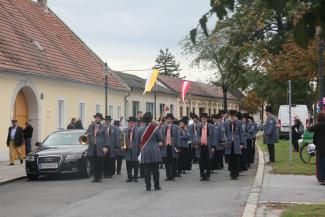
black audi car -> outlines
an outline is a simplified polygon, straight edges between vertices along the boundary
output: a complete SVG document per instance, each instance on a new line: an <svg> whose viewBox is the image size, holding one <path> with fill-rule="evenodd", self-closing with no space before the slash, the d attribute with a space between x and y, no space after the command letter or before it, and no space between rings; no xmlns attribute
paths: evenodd
<svg viewBox="0 0 325 217"><path fill-rule="evenodd" d="M26 156L26 172L28 179L33 180L37 179L41 175L46 175L69 174L73 173L80 174L80 176L85 178L90 176L90 164L87 158L87 150L88 146L85 144L81 144L79 140L80 136L84 135L85 130L66 130L52 133L45 139L43 143L37 143L38 148Z"/></svg>

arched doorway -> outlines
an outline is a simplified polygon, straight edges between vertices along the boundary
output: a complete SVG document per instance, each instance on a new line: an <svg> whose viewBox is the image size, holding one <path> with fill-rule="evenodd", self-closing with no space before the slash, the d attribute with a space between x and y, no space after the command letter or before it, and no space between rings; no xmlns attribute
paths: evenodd
<svg viewBox="0 0 325 217"><path fill-rule="evenodd" d="M34 85L31 81L25 80L18 83L13 96L12 105L12 113L11 117L18 120L18 125L24 129L27 121L33 126L34 130L32 140L32 148L36 148L34 146L35 143L40 141L40 123L41 125L40 102L39 95ZM25 153L25 147L23 147L23 153Z"/></svg>

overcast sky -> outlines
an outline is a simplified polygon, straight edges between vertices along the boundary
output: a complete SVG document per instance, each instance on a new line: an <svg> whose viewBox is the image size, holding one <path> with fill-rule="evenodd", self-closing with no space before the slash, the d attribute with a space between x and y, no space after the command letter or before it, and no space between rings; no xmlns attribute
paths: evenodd
<svg viewBox="0 0 325 217"><path fill-rule="evenodd" d="M209 10L209 0L111 0L48 0L49 7L98 55L105 61L108 61L109 66L115 70L138 69L144 69L151 68L158 53L160 48L169 48L176 56L181 65L182 70L181 75L193 80L201 79L203 82L211 75L207 71L203 75L199 69L190 67L190 60L186 57L182 56L179 43L189 32L192 28L196 26L200 17ZM144 72L137 74L144 77Z"/></svg>

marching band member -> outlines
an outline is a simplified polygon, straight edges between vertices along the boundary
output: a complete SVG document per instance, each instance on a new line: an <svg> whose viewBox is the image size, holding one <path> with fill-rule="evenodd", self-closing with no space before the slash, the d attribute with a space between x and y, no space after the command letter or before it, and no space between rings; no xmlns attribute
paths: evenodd
<svg viewBox="0 0 325 217"><path fill-rule="evenodd" d="M145 126L138 129L137 138L137 143L140 149L140 153L139 157L140 161L143 166L146 186L146 191L151 191L151 174L153 175L154 185L155 190L161 190L159 182L159 164L161 161L160 144L162 144L162 136L158 129L157 125L152 123L152 115L149 111L143 115L143 119L145 123Z"/></svg>
<svg viewBox="0 0 325 217"><path fill-rule="evenodd" d="M124 134L123 142L123 146L122 148L124 152L124 157L126 161L126 165L128 180L127 178L126 182L130 182L135 181L133 182L138 182L138 161L139 147L136 142L137 142L136 138L138 127L136 126L137 124L137 119L134 117L128 117L130 118L126 121L128 122L128 126L124 131L123 136ZM134 171L132 176L132 170Z"/></svg>
<svg viewBox="0 0 325 217"><path fill-rule="evenodd" d="M256 140L256 136L258 132L259 131L258 126L254 120L254 119L251 115L250 117L251 121L254 128L254 132L252 136L252 149L250 155L250 163L253 164L255 159L255 152L256 144L255 146Z"/></svg>
<svg viewBox="0 0 325 217"><path fill-rule="evenodd" d="M215 123L214 126L214 135L213 144L216 148L215 152L216 164L216 169L218 170L222 170L224 166L223 162L224 154L224 144L227 140L225 132L225 128L223 123L222 122L222 117L220 113L213 116L213 118Z"/></svg>
<svg viewBox="0 0 325 217"><path fill-rule="evenodd" d="M225 155L229 156L228 157L228 170L230 171L230 175L232 180L238 179L239 175L240 167L240 159L241 149L243 148L244 140L242 125L242 124L238 119L237 117L238 115L237 111L231 110L230 113L230 119L226 124L226 128L227 142L225 150Z"/></svg>
<svg viewBox="0 0 325 217"><path fill-rule="evenodd" d="M189 149L190 145L189 146L190 140L190 136L189 132L187 128L187 118L184 117L179 121L180 135L181 142L180 147L180 154L178 164L179 166L178 171L179 175L181 173L185 174L188 167L189 169L190 167L191 161L190 157L190 153Z"/></svg>
<svg viewBox="0 0 325 217"><path fill-rule="evenodd" d="M95 121L92 125L90 125L87 131L87 133L89 141L87 153L93 168L94 176L94 180L91 182L102 182L102 178L104 161L105 152L104 154L105 147L107 148L108 144L106 139L107 139L106 127L101 123L103 119L102 113L98 113L94 115Z"/></svg>
<svg viewBox="0 0 325 217"><path fill-rule="evenodd" d="M164 181L170 181L170 180L174 181L176 176L176 161L177 155L179 151L180 145L180 136L179 129L177 125L173 124L174 119L173 114L170 113L165 116L166 124L161 127L161 131L163 139L163 145L161 149L161 153L164 160L166 172L166 180Z"/></svg>
<svg viewBox="0 0 325 217"><path fill-rule="evenodd" d="M200 133L199 131L200 136L200 140L199 144L197 148L197 155L199 158L199 163L200 171L201 181L209 181L210 177L211 169L211 162L212 155L215 149L216 148L212 146L213 132L213 125L208 123L208 114L203 112L200 116L201 120Z"/></svg>
<svg viewBox="0 0 325 217"><path fill-rule="evenodd" d="M107 132L106 134L107 138L107 142L109 147L109 152L107 156L105 157L104 168L104 177L107 178L112 178L115 172L115 167L116 153L120 148L119 134L119 130L114 126L111 125L112 118L110 117L112 116L105 116L105 124Z"/></svg>
<svg viewBox="0 0 325 217"><path fill-rule="evenodd" d="M121 149L120 148L116 150L116 174L119 175L121 174L121 171L123 159L123 154ZM119 147L121 147L123 142L124 134L122 130L120 128L120 121L118 120L114 120L114 127L118 130L120 145L119 143Z"/></svg>
<svg viewBox="0 0 325 217"><path fill-rule="evenodd" d="M192 118L193 122L190 126L189 128L191 143L191 149L193 161L193 163L195 163L197 162L196 151L196 146L197 148L200 142L200 134L199 134L201 126L199 122L199 119L197 115L196 114L192 114Z"/></svg>
<svg viewBox="0 0 325 217"><path fill-rule="evenodd" d="M251 153L252 153L252 147L253 149L252 142L254 136L255 130L255 128L250 119L250 115L248 113L244 113L246 114L243 114L243 118L242 123L244 127L245 131L246 144L247 148L246 153L246 163L248 168L250 168L250 165L253 160L251 158L253 157Z"/></svg>

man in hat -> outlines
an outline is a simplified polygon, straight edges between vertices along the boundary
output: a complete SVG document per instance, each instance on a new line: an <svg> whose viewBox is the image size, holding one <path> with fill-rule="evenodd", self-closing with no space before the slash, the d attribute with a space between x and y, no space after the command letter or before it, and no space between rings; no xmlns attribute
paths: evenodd
<svg viewBox="0 0 325 217"><path fill-rule="evenodd" d="M120 148L118 148L116 151L116 174L119 175L121 174L121 170L123 157L123 154ZM114 120L114 128L115 126L118 131L119 137L119 143L120 141L119 147L123 146L122 145L123 141L123 136L124 138L123 132L120 128L120 121L118 120Z"/></svg>
<svg viewBox="0 0 325 217"><path fill-rule="evenodd" d="M198 160L196 156L196 149L199 145L200 141L200 135L201 125L199 121L199 117L196 114L192 114L193 125L192 123L189 127L189 130L191 142L191 150L193 161L193 163L196 163Z"/></svg>
<svg viewBox="0 0 325 217"><path fill-rule="evenodd" d="M163 145L161 149L162 159L163 157L165 165L166 173L166 181L175 180L176 174L176 161L180 148L180 136L179 129L177 125L173 124L174 119L173 114L170 113L165 116L166 123L161 127L161 131L163 140Z"/></svg>
<svg viewBox="0 0 325 217"><path fill-rule="evenodd" d="M112 178L115 173L116 168L115 165L116 157L116 153L120 148L120 143L119 130L115 126L111 125L112 117L110 116L105 116L105 123L107 134L106 132L108 147L109 145L109 151L107 155L105 156L104 169L104 177L107 178Z"/></svg>
<svg viewBox="0 0 325 217"><path fill-rule="evenodd" d="M159 182L159 164L161 161L161 157L160 146L162 143L162 136L158 129L157 125L152 123L152 115L149 111L143 115L143 119L145 123L145 126L138 129L137 137L137 143L140 148L140 154L139 158L142 165L143 164L146 187L146 191L151 191L151 174L153 175L154 185L155 190L161 190Z"/></svg>
<svg viewBox="0 0 325 217"><path fill-rule="evenodd" d="M238 120L238 112L234 110L229 111L230 116L230 120L226 122L226 127L227 143L225 149L225 153L228 157L228 169L230 172L230 176L232 180L238 179L240 170L240 159L241 151L243 148L244 142L244 138L242 125L241 121Z"/></svg>
<svg viewBox="0 0 325 217"><path fill-rule="evenodd" d="M240 161L240 170L243 171L247 171L249 167L248 155L248 151L249 147L251 149L250 137L251 131L251 124L249 121L249 115L248 113L244 113L243 115L242 113L242 120L241 118L243 132L244 138L244 145L241 152Z"/></svg>
<svg viewBox="0 0 325 217"><path fill-rule="evenodd" d="M267 144L269 155L269 162L267 163L274 163L275 161L275 151L274 144L278 142L278 131L276 125L276 120L272 114L273 111L271 106L267 105L269 106L266 106L265 110L267 118L264 129L264 144Z"/></svg>
<svg viewBox="0 0 325 217"><path fill-rule="evenodd" d="M10 166L14 165L15 157L15 153L17 153L20 160L20 163L23 164L23 157L21 147L24 141L24 133L22 128L18 126L18 121L16 120L12 120L12 125L8 130L7 142L6 142L8 147L9 147Z"/></svg>
<svg viewBox="0 0 325 217"><path fill-rule="evenodd" d="M201 181L208 181L210 180L211 168L211 161L215 148L212 143L213 143L213 135L214 131L213 129L213 125L208 123L208 114L203 112L200 116L201 120L201 125L199 134L200 136L200 140L199 144L196 149L196 154L199 159L199 164Z"/></svg>
<svg viewBox="0 0 325 217"><path fill-rule="evenodd" d="M104 147L108 148L108 144L106 139L107 137L106 127L102 124L103 117L101 113L98 113L94 115L95 121L94 123L90 125L87 131L87 134L89 139L89 143L87 152L91 165L94 174L94 178L93 182L101 182L102 180L103 169L104 163L104 158L105 154L104 151Z"/></svg>
<svg viewBox="0 0 325 217"><path fill-rule="evenodd" d="M126 121L128 122L128 126L124 131L123 135L124 135L122 148L124 152L124 157L126 161L127 177L128 175L127 181L125 182L130 182L135 181L133 182L138 182L138 155L140 151L139 147L137 144L137 137L136 139L138 129L137 124L137 119L134 117L128 117L130 118ZM132 176L132 172L133 170L133 174Z"/></svg>
<svg viewBox="0 0 325 217"><path fill-rule="evenodd" d="M214 124L214 130L213 145L216 149L213 156L215 159L215 169L218 170L222 170L224 166L223 157L224 159L224 144L226 141L227 140L226 137L224 124L222 122L222 117L220 113L219 113L212 116ZM212 161L212 168L213 166L213 159Z"/></svg>
<svg viewBox="0 0 325 217"><path fill-rule="evenodd" d="M255 161L251 158L254 158L254 155L252 155L253 150L253 141L255 133L255 127L252 121L251 122L251 117L249 114L245 113L244 115L243 113L243 123L245 131L246 143L247 148L246 153L246 155L247 167L250 168L250 164Z"/></svg>
<svg viewBox="0 0 325 217"><path fill-rule="evenodd" d="M189 150L190 146L190 135L188 130L187 127L188 118L187 117L183 117L179 122L180 134L180 141L181 139L180 147L180 151L178 161L178 174L182 173L185 174L186 172L184 171L189 170L191 169L190 163L191 164L190 154Z"/></svg>

